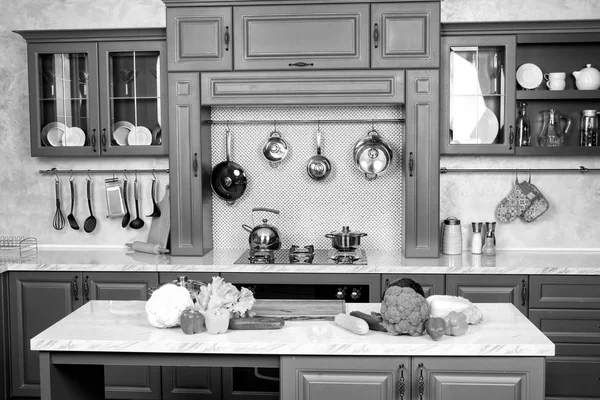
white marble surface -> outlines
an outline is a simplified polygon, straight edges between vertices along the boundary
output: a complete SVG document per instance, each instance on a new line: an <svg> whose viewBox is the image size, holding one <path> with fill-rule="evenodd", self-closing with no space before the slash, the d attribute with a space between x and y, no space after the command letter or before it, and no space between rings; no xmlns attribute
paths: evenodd
<svg viewBox="0 0 600 400"><path fill-rule="evenodd" d="M357 335L338 326L332 321L288 321L282 329L254 331L229 331L221 335L209 335L206 331L193 335L185 335L180 328L158 329L148 323L143 301L91 301L32 339L30 349L42 351L77 351L110 352L223 354L316 355L366 355L491 356L554 356L554 344L544 335L511 304L477 304L484 314L484 321L475 326L471 326L465 335L457 337L445 336L440 341L434 341L427 335L418 337L402 336L393 336L383 332L370 331L365 335ZM379 303L347 305L347 312L357 309L367 312L379 310Z"/></svg>
<svg viewBox="0 0 600 400"><path fill-rule="evenodd" d="M501 251L494 257L475 256L468 252L458 256L443 256L438 259L405 259L399 251L367 251L368 265L341 265L331 264L323 265L301 264L233 264L243 252L240 248L230 250L213 250L203 257L176 257L141 253L122 250L40 250L35 258L23 263L0 263L0 273L7 271L88 271L111 272L215 272L312 273L330 273L359 274L363 273L434 274L488 274L569 275L600 275L600 252L567 252Z"/></svg>

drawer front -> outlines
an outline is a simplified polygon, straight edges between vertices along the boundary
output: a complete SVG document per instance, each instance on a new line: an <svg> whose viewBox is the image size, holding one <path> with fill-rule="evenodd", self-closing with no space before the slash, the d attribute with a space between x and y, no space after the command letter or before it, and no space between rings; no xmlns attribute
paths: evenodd
<svg viewBox="0 0 600 400"><path fill-rule="evenodd" d="M296 69L369 69L369 4L349 4L347 5L311 5L234 7L235 57L234 65L236 70L269 69L291 70Z"/></svg>
<svg viewBox="0 0 600 400"><path fill-rule="evenodd" d="M600 276L531 276L531 283L530 308L559 308L582 309L600 309Z"/></svg>
<svg viewBox="0 0 600 400"><path fill-rule="evenodd" d="M558 343L600 343L600 310L544 310L534 309L530 311L529 319L553 342Z"/></svg>
<svg viewBox="0 0 600 400"><path fill-rule="evenodd" d="M567 357L555 356L547 359L546 364L546 394L547 398L553 396L562 398L565 397L597 399L600 393L600 357Z"/></svg>

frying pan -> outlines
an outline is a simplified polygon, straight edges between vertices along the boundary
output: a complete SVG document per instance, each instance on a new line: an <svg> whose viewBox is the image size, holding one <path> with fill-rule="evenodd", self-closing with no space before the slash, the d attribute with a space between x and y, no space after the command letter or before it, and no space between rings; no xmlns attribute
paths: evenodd
<svg viewBox="0 0 600 400"><path fill-rule="evenodd" d="M247 180L242 167L237 163L230 161L231 145L231 135L228 128L226 131L226 160L217 164L213 169L211 173L211 186L213 191L228 204L234 204L236 200L242 196L246 188Z"/></svg>

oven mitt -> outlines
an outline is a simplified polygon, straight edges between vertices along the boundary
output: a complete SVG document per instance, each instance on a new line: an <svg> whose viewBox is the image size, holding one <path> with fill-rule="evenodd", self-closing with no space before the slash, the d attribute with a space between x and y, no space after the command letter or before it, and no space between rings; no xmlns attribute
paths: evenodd
<svg viewBox="0 0 600 400"><path fill-rule="evenodd" d="M547 200L535 185L531 184L531 181L529 180L528 184L532 189L536 193L537 197L525 211L520 215L520 219L528 223L533 221L538 218L549 209L549 204Z"/></svg>
<svg viewBox="0 0 600 400"><path fill-rule="evenodd" d="M526 182L519 183L517 179L515 179L515 185L509 194L500 202L496 208L496 217L498 221L505 223L511 222L515 220L528 209L534 200L538 197L531 186L531 185Z"/></svg>

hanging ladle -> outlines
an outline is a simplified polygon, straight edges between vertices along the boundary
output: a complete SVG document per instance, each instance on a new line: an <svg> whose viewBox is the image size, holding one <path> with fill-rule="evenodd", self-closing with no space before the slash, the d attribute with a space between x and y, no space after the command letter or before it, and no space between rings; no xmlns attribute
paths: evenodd
<svg viewBox="0 0 600 400"><path fill-rule="evenodd" d="M161 216L161 211L156 201L155 193L156 191L156 181L157 183L156 177L154 174L154 170L152 170L152 176L153 176L151 188L151 195L153 206L153 212L150 214L146 216L149 217L155 217L157 218Z"/></svg>
<svg viewBox="0 0 600 400"><path fill-rule="evenodd" d="M134 197L135 203L136 217L135 219L131 221L129 226L133 229L141 229L144 225L144 221L140 218L139 207L139 186L137 178L137 172L136 170L134 185Z"/></svg>

